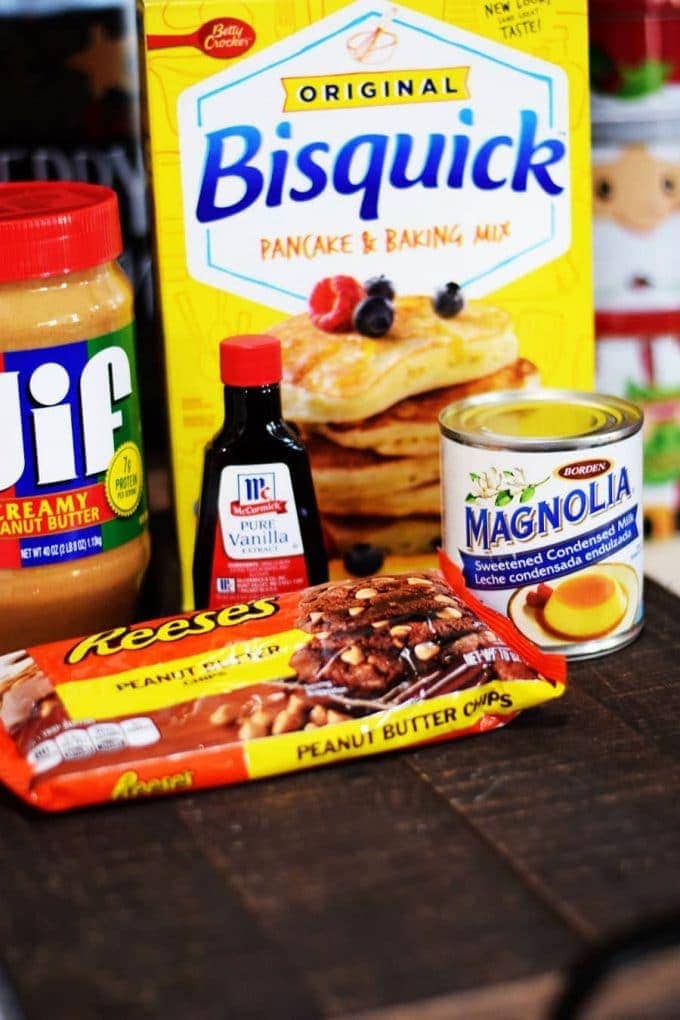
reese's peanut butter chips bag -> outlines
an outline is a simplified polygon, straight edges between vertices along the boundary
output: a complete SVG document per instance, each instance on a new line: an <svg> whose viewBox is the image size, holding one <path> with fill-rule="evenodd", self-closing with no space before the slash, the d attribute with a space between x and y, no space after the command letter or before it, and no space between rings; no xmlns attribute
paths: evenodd
<svg viewBox="0 0 680 1020"><path fill-rule="evenodd" d="M164 619L20 651L0 658L0 779L28 803L52 812L98 802L120 801L242 781L488 730L504 725L521 710L562 695L566 684L565 659L543 653L516 632L510 622L468 597L457 569L442 557L443 570L334 582L297 592Z"/></svg>

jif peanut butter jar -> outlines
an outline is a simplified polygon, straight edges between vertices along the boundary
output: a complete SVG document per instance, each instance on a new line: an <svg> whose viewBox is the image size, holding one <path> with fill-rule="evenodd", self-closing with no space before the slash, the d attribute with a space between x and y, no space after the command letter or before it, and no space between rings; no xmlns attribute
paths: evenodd
<svg viewBox="0 0 680 1020"><path fill-rule="evenodd" d="M131 619L149 556L149 546L134 338L133 294L130 283L116 261L122 250L117 196L109 187L73 182L29 182L0 185L0 533L0 653L45 641L115 626Z"/></svg>

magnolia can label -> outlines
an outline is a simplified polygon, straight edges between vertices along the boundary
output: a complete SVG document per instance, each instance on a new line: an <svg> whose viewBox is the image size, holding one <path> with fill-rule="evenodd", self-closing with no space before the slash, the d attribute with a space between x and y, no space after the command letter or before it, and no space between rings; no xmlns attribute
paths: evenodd
<svg viewBox="0 0 680 1020"><path fill-rule="evenodd" d="M493 608L509 617L524 635L542 647L576 658L592 657L621 647L636 638L643 624L642 413L635 405L619 398L566 391L540 390L535 393L501 392L466 399L449 406L440 416L442 468L443 539L446 552L462 569L468 589Z"/></svg>

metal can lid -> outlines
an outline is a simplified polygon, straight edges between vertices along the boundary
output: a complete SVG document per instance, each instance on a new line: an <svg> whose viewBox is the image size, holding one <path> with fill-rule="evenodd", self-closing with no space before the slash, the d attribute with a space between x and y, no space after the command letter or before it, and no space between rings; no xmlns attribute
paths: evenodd
<svg viewBox="0 0 680 1020"><path fill-rule="evenodd" d="M498 391L463 399L450 405L440 413L439 422L442 434L463 444L491 448L537 451L564 450L594 447L620 440L639 431L643 420L642 411L635 405L619 397L566 390L541 389L536 391Z"/></svg>

